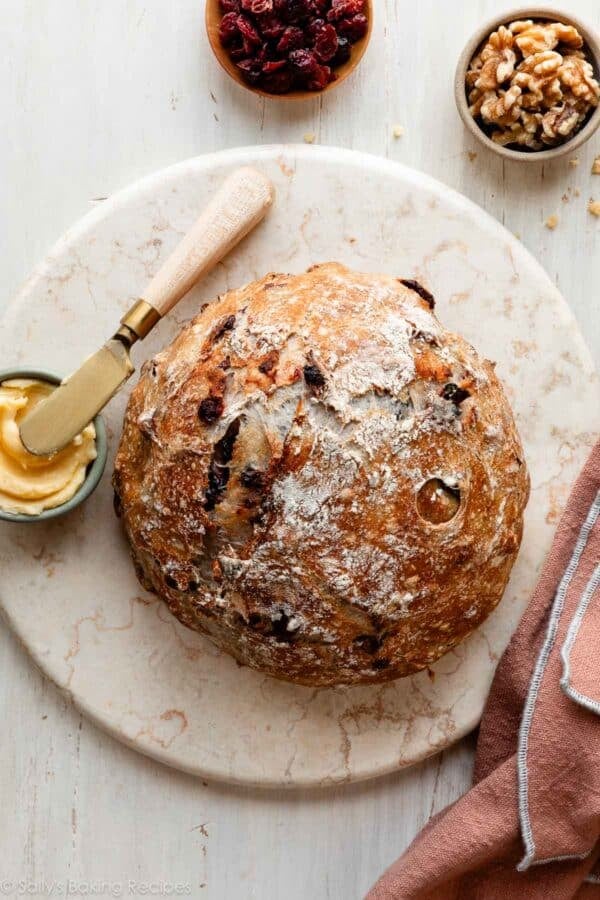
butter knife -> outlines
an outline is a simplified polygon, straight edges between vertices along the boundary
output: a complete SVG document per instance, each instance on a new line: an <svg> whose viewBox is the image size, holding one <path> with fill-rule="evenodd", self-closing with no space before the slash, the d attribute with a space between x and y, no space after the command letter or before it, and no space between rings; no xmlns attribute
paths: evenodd
<svg viewBox="0 0 600 900"><path fill-rule="evenodd" d="M27 415L20 426L21 439L26 448L35 455L51 455L66 446L104 407L134 372L129 351L136 341L144 339L157 322L173 308L179 300L263 219L273 202L274 193L272 184L263 174L253 168L241 168L231 174L213 197L193 227L151 281L141 296L120 321L120 326L111 339L90 357L45 400Z"/></svg>

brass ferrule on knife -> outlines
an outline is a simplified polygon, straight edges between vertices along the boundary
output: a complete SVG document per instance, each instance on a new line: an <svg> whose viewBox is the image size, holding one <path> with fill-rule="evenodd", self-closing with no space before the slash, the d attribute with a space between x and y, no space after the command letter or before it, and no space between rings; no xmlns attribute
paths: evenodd
<svg viewBox="0 0 600 900"><path fill-rule="evenodd" d="M125 341L128 346L132 346L137 340L143 340L156 324L160 320L161 316L155 308L149 303L142 299L138 299L136 302L120 320L121 326L116 333L115 336Z"/></svg>

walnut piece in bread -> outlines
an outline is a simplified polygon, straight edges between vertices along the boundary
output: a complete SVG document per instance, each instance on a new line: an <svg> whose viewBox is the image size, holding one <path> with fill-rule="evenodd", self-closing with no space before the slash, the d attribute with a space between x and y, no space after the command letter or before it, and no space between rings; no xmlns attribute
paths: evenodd
<svg viewBox="0 0 600 900"><path fill-rule="evenodd" d="M189 323L168 348L146 363L128 404L114 475L115 497L141 583L164 599L172 613L188 627L203 632L238 661L279 678L312 685L374 683L408 675L428 666L466 637L489 615L501 598L520 545L529 480L511 410L491 364L461 338L444 330L433 313L433 296L415 281L358 273L331 262L297 276L274 274L218 298Z"/></svg>

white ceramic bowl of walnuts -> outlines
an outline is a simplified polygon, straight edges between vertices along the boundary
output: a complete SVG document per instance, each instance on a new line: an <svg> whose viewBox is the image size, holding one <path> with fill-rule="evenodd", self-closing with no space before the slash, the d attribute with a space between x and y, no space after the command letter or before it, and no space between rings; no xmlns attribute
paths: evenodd
<svg viewBox="0 0 600 900"><path fill-rule="evenodd" d="M600 124L600 43L595 31L576 17L553 9L528 7L510 11L482 26L466 45L458 62L455 79L455 98L459 112L467 129L487 147L505 158L534 162L546 161L573 151L591 137Z"/></svg>

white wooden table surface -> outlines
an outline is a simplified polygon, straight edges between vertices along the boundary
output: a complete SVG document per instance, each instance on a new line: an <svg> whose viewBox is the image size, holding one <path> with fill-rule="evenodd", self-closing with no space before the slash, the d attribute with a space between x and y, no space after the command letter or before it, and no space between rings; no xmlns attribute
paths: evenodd
<svg viewBox="0 0 600 900"><path fill-rule="evenodd" d="M534 167L498 161L467 139L452 102L452 72L460 47L480 21L503 7L495 0L469 0L452 4L434 0L377 0L373 42L359 72L335 93L298 105L259 100L230 83L211 57L203 29L203 0L0 0L3 51L0 55L0 260L2 268L0 307L10 299L32 267L71 223L108 195L153 170L206 151L246 144L298 141L313 131L317 141L381 154L424 170L465 193L516 232L549 272L571 304L600 365L600 222L585 211L590 196L600 199L600 178L589 175L592 159L600 150L600 135L578 154L578 168L565 161ZM0 763L0 894L44 896L70 888L94 896L140 896L178 882L189 896L208 898L286 900L356 899L406 846L430 816L465 791L471 774L473 738L416 768L377 781L327 791L267 793L199 782L137 755L105 736L73 710L31 665L12 635L0 629L0 705L4 727ZM570 0L569 8L600 27L598 0ZM559 216L558 228L550 232L543 223L552 213ZM404 125L404 137L394 140L393 125Z"/></svg>

